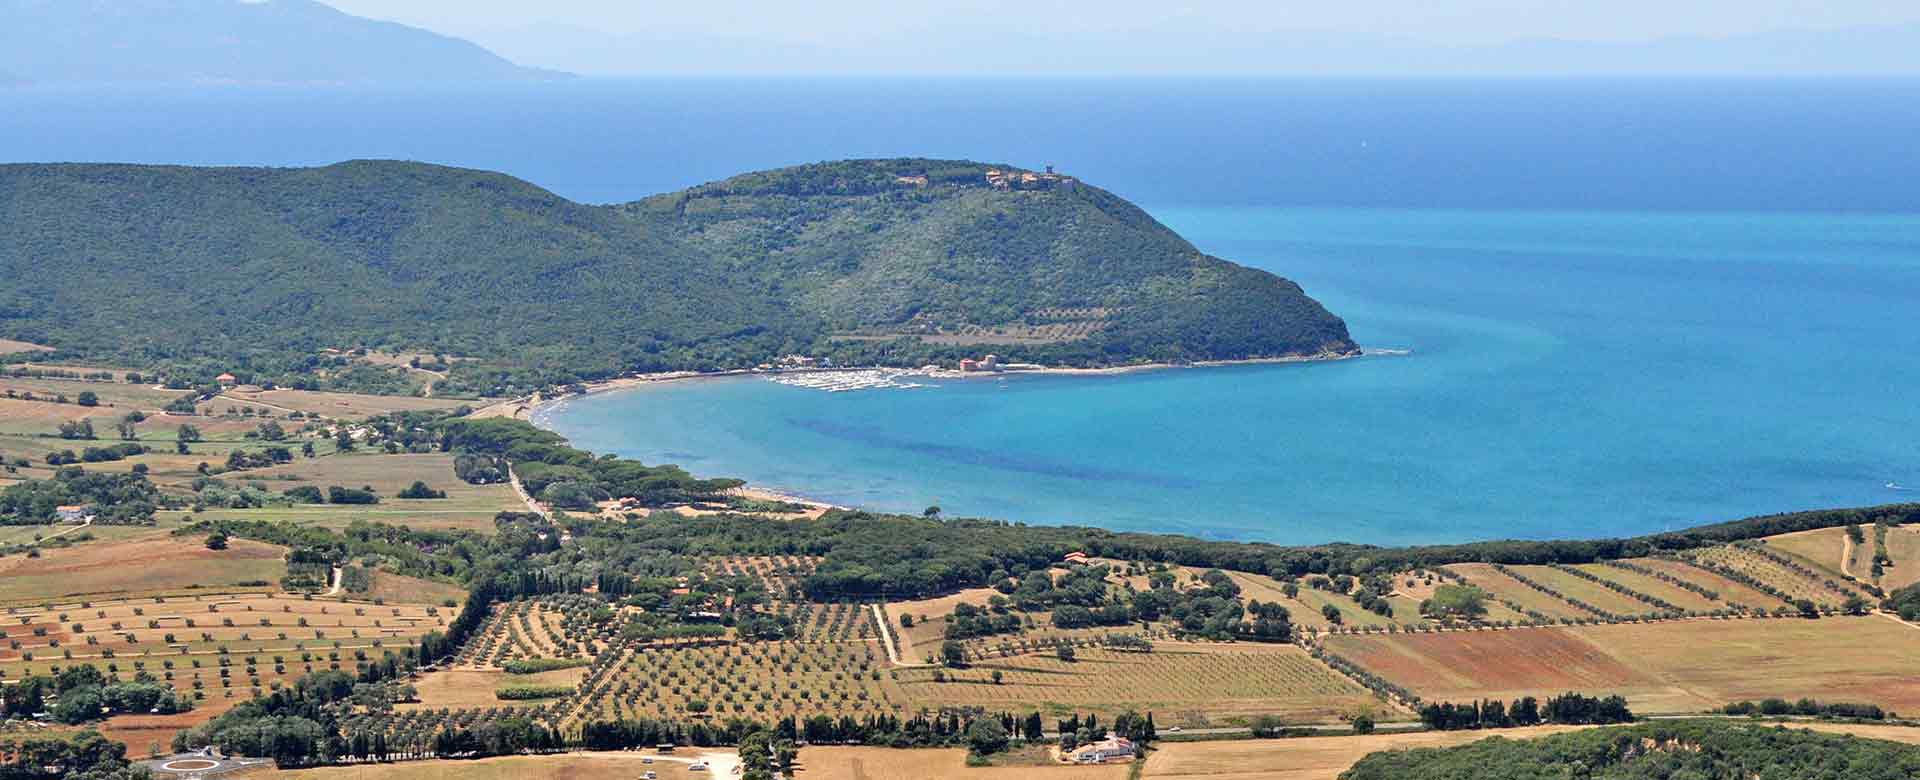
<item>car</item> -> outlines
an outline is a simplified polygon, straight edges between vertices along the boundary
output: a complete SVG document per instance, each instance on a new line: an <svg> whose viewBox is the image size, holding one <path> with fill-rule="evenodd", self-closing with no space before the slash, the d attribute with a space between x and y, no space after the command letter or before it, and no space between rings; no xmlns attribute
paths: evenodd
<svg viewBox="0 0 1920 780"><path fill-rule="evenodd" d="M643 780L656 780L657 776L657 773L653 771L648 771L643 774Z"/></svg>
<svg viewBox="0 0 1920 780"><path fill-rule="evenodd" d="M1183 731L1183 728L1179 726L1173 726L1166 729L1170 733L1179 733Z"/></svg>
<svg viewBox="0 0 1920 780"><path fill-rule="evenodd" d="M687 769L691 772L703 772L709 769L708 765L704 762L697 761L688 765Z"/></svg>
<svg viewBox="0 0 1920 780"><path fill-rule="evenodd" d="M651 765L655 760L651 757L643 757L642 760L643 765Z"/></svg>

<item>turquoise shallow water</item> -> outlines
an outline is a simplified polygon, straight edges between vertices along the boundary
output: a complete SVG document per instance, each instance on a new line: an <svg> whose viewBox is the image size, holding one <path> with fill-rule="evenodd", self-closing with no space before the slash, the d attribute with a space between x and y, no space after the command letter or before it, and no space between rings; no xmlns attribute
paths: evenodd
<svg viewBox="0 0 1920 780"><path fill-rule="evenodd" d="M1057 166L1144 205L1210 252L1292 276L1347 319L1363 344L1414 349L1412 356L1324 365L1251 367L1102 378L1024 378L901 392L830 395L757 381L701 383L579 401L551 422L585 445L857 504L915 511L936 500L955 512L1244 538L1394 542L1629 533L1794 508L1914 499L1886 483L1920 485L1920 197L1920 80L1908 79L1418 79L585 79L557 84L390 87L0 89L0 156L6 161L113 161L306 166L357 157L405 158L507 171L577 200L624 201L754 169L843 157L913 155ZM1908 216L1830 216L1847 210Z"/></svg>
<svg viewBox="0 0 1920 780"><path fill-rule="evenodd" d="M1410 543L1507 537L1551 538L1646 532L1787 509L1910 500L1917 495L1888 485L1920 483L1920 217L1783 214L1676 214L1189 208L1154 212L1205 250L1292 277L1343 317L1364 346L1412 349L1411 355L1329 363L1174 370L1105 377L1028 377L938 382L936 388L829 394L750 378L677 384L574 400L541 420L581 445L867 507L914 511L936 502L950 513L1288 542L1352 541Z"/></svg>

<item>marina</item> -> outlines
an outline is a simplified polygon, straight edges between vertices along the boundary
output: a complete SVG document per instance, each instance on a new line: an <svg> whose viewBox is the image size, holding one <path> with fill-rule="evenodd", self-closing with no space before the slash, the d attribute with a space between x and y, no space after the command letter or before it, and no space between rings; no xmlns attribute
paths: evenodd
<svg viewBox="0 0 1920 780"><path fill-rule="evenodd" d="M880 389L911 389L928 386L921 383L901 380L906 377L922 376L914 372L884 369L814 371L802 373L785 373L766 377L769 381L789 386L820 390L833 393Z"/></svg>

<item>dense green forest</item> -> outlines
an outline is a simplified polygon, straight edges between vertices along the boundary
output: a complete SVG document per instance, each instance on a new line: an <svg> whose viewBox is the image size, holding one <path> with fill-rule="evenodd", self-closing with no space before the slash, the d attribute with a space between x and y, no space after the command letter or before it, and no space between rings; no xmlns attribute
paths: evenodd
<svg viewBox="0 0 1920 780"><path fill-rule="evenodd" d="M1901 780L1920 777L1920 746L1729 721L1682 721L1585 730L1518 742L1497 737L1456 748L1382 752L1369 755L1339 777L1343 780L1650 780Z"/></svg>
<svg viewBox="0 0 1920 780"><path fill-rule="evenodd" d="M1007 358L1088 365L1154 360L1226 359L1353 351L1345 325L1289 281L1205 255L1142 211L1110 193L1065 177L994 183L985 164L908 159L829 163L758 173L612 208L577 204L505 175L403 162L354 162L313 169L205 168L115 165L0 165L0 218L10 236L0 247L0 273L15 282L0 291L0 336L53 346L70 356L198 372L228 370L289 384L324 367L323 348L371 347L480 358L455 363L445 392L505 393L632 370L739 368L795 353L859 363L946 360L987 351L984 345L923 342L916 335L970 332L1067 320L1084 325L1069 336L990 346Z"/></svg>

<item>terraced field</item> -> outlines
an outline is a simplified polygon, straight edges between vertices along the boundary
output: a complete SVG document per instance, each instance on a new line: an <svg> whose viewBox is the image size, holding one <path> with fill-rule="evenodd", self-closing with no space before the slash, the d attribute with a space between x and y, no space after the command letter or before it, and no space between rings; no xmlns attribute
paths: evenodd
<svg viewBox="0 0 1920 780"><path fill-rule="evenodd" d="M1637 558L1624 561L1629 564L1662 572L1679 579L1694 583L1718 594L1721 602L1730 606L1742 606L1768 612L1787 605L1785 601L1742 583L1735 581L1680 560L1661 558Z"/></svg>
<svg viewBox="0 0 1920 780"><path fill-rule="evenodd" d="M1699 562L1734 571L1777 589L1791 599L1806 599L1823 606L1836 607L1844 602L1848 596L1859 592L1839 582L1817 574L1811 576L1788 567L1754 550L1729 545L1699 551L1692 556Z"/></svg>
<svg viewBox="0 0 1920 780"><path fill-rule="evenodd" d="M1667 602L1687 611L1710 612L1728 607L1724 601L1713 599L1697 591L1682 587L1639 572L1601 564L1584 564L1574 567L1579 570L1626 587L1632 590ZM1643 602L1637 602L1643 611L1654 609ZM1686 580L1710 590L1704 583Z"/></svg>
<svg viewBox="0 0 1920 780"><path fill-rule="evenodd" d="M1594 617L1593 613L1579 608L1558 598L1538 591L1486 564L1471 563L1451 565L1444 568L1464 578L1468 583L1484 590L1497 601L1515 604L1525 611L1543 615L1550 619L1586 619Z"/></svg>
<svg viewBox="0 0 1920 780"><path fill-rule="evenodd" d="M1629 616L1653 613L1658 611L1655 607L1607 588L1599 584L1567 573L1557 568L1546 566L1516 566L1511 569L1528 579L1546 586L1567 597L1614 615Z"/></svg>

